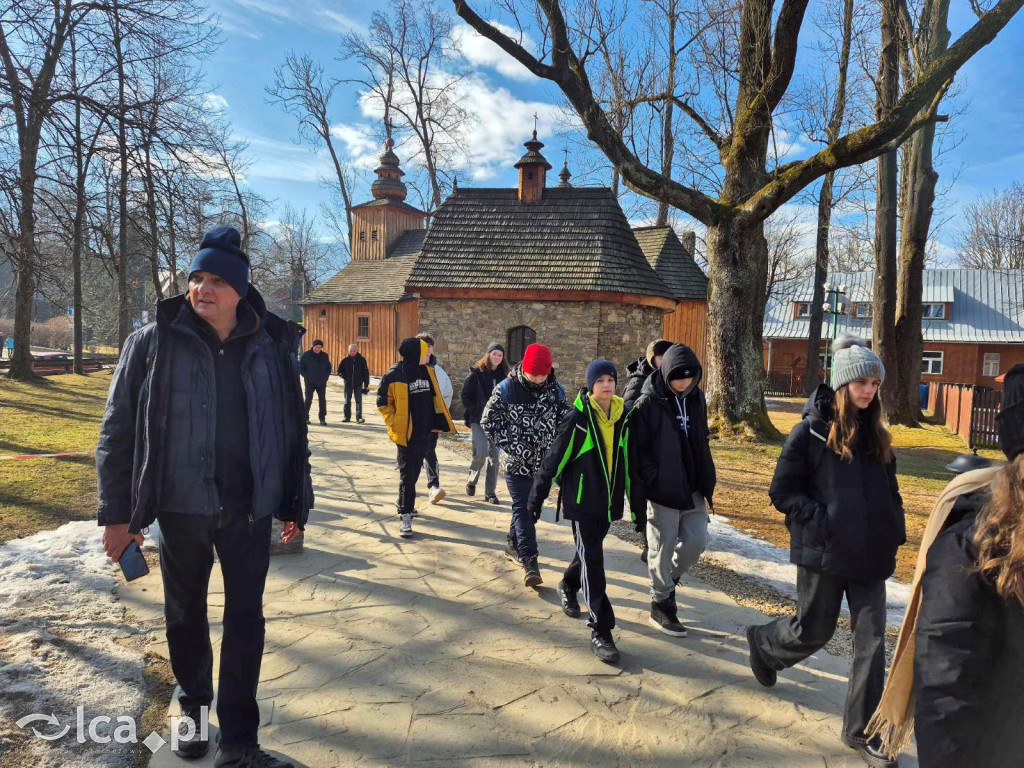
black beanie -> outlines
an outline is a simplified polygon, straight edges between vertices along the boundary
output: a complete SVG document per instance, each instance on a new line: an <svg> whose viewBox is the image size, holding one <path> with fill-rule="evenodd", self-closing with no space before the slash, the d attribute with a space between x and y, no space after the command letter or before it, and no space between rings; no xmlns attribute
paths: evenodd
<svg viewBox="0 0 1024 768"><path fill-rule="evenodd" d="M1010 462L1024 452L1024 363L1018 363L1004 375L1003 383L1002 406L996 418L1000 446Z"/></svg>
<svg viewBox="0 0 1024 768"><path fill-rule="evenodd" d="M610 375L617 381L617 371L614 365L606 359L601 358L591 362L586 369L586 375L587 389L592 391L595 383L597 379L605 375Z"/></svg>
<svg viewBox="0 0 1024 768"><path fill-rule="evenodd" d="M493 341L487 349L487 354L493 351L501 351L504 355L505 349L502 344Z"/></svg>
<svg viewBox="0 0 1024 768"><path fill-rule="evenodd" d="M205 271L223 278L244 298L248 291L250 271L249 258L241 248L241 235L235 228L228 226L221 226L207 232L189 268L189 277L197 271Z"/></svg>

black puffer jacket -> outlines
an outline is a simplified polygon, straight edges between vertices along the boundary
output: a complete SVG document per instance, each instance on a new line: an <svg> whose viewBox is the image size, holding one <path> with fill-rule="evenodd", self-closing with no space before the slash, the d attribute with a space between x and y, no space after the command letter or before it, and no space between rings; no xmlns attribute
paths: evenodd
<svg viewBox="0 0 1024 768"><path fill-rule="evenodd" d="M220 504L215 479L216 380L211 349L199 336L184 294L159 302L154 322L128 336L111 384L96 452L99 499L98 520L101 526L128 523L130 532L138 532L152 523L159 509L217 516ZM296 353L303 329L268 312L260 294L252 287L239 311L254 312L259 317L258 330L248 335L242 361L242 377L247 399L253 491L253 518L258 519L269 515L304 526L313 501L304 401L300 388Z"/></svg>
<svg viewBox="0 0 1024 768"><path fill-rule="evenodd" d="M553 369L544 385L536 385L528 381L518 364L510 374L492 393L482 415L481 424L489 439L501 449L504 455L504 470L507 475L533 476L539 469L561 422L569 408L563 387L557 382Z"/></svg>
<svg viewBox="0 0 1024 768"><path fill-rule="evenodd" d="M624 449L628 439L624 406L613 428L612 468L608 469L608 451L588 389L582 388L559 428L558 432L535 478L528 504L528 509L539 514L540 508L549 495L552 482L559 483L562 516L569 520L590 519L605 519L610 522L622 518L628 477Z"/></svg>
<svg viewBox="0 0 1024 768"><path fill-rule="evenodd" d="M299 361L299 373L308 385L318 387L327 383L332 372L331 362L327 353L323 350L318 354L311 349L302 354Z"/></svg>
<svg viewBox="0 0 1024 768"><path fill-rule="evenodd" d="M627 412L631 410L642 393L642 389L644 384L655 369L644 356L627 365L628 376L623 395L624 405Z"/></svg>
<svg viewBox="0 0 1024 768"><path fill-rule="evenodd" d="M976 514L972 512L940 534L928 551L917 626L914 665L915 720L920 768L1007 768L1024 765L1024 631L1024 608L1019 601L1002 599L973 569L978 557L972 541Z"/></svg>
<svg viewBox="0 0 1024 768"><path fill-rule="evenodd" d="M339 363L337 372L347 387L354 389L364 389L370 385L370 375L367 362L364 356L359 352L355 355L345 355Z"/></svg>
<svg viewBox="0 0 1024 768"><path fill-rule="evenodd" d="M866 581L884 580L894 573L896 551L906 540L903 504L898 490L895 455L887 464L875 459L865 443L855 451L850 464L824 445L831 427L834 391L823 383L805 404L802 420L792 429L779 458L769 492L772 504L785 514L791 540L791 562L797 565L851 579Z"/></svg>
<svg viewBox="0 0 1024 768"><path fill-rule="evenodd" d="M649 376L643 387L642 394L629 414L630 436L628 449L631 478L630 505L636 520L645 519L647 500L676 509L689 510L694 508L693 493L701 493L707 501L712 501L717 479L714 461L710 450L706 400L698 385L702 377L702 369L693 351L682 345L674 345L665 355L661 367ZM680 397L671 390L664 377L677 368L686 368L694 372L691 388ZM687 430L682 429L685 418Z"/></svg>
<svg viewBox="0 0 1024 768"><path fill-rule="evenodd" d="M485 366L482 370L479 366L472 367L469 374L465 380L461 392L461 401L465 410L464 423L468 426L480 423L484 409L495 387L508 376L510 368L504 359L498 368L491 370Z"/></svg>

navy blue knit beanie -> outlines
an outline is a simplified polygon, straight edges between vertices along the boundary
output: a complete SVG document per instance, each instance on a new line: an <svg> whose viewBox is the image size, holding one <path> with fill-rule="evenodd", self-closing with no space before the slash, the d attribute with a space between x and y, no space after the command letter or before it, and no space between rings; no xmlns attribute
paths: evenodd
<svg viewBox="0 0 1024 768"><path fill-rule="evenodd" d="M247 293L249 285L250 267L249 258L241 248L241 235L235 228L228 226L220 226L206 233L200 247L189 268L189 278L194 272L203 271L211 273L224 279L244 298Z"/></svg>
<svg viewBox="0 0 1024 768"><path fill-rule="evenodd" d="M595 383L601 376L608 375L612 376L617 381L617 371L614 365L609 361L605 359L597 359L590 363L586 370L586 378L588 390L592 391Z"/></svg>

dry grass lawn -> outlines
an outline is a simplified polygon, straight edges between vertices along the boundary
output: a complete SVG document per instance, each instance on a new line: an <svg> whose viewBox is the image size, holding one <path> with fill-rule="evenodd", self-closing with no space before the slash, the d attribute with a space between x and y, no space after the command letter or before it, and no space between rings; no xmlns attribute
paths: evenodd
<svg viewBox="0 0 1024 768"><path fill-rule="evenodd" d="M86 376L68 375L54 376L32 384L0 379L0 455L90 451L95 449L111 373L105 371ZM0 543L47 529L53 529L69 521L93 519L96 511L97 497L94 458L86 457L70 459L29 459L0 462Z"/></svg>
<svg viewBox="0 0 1024 768"><path fill-rule="evenodd" d="M928 424L919 429L896 427L892 431L897 452L899 481L906 512L908 543L899 550L896 577L908 582L912 576L922 533L936 497L952 476L944 467L957 455L968 451L962 439L943 426ZM715 499L717 511L730 519L737 529L787 549L790 541L782 517L770 504L767 492L782 445L716 442L712 446L719 477L719 484ZM769 405L771 420L784 435L799 421L804 401L795 399L771 399ZM982 451L990 458L1002 457L1000 453Z"/></svg>

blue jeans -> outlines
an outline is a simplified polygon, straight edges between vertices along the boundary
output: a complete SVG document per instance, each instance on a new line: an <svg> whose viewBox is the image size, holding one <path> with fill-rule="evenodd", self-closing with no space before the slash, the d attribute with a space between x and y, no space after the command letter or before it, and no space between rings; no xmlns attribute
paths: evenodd
<svg viewBox="0 0 1024 768"><path fill-rule="evenodd" d="M512 517L509 534L516 547L518 554L522 560L539 555L536 537L535 522L527 508L528 500L533 484L533 476L515 475L506 475L506 481L512 504Z"/></svg>

